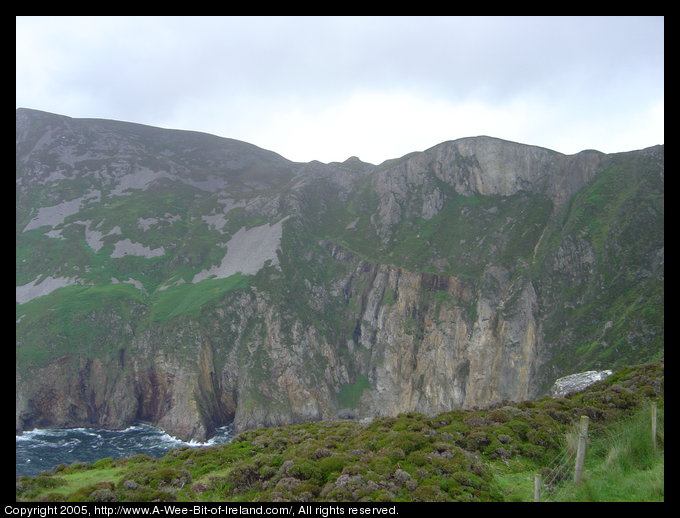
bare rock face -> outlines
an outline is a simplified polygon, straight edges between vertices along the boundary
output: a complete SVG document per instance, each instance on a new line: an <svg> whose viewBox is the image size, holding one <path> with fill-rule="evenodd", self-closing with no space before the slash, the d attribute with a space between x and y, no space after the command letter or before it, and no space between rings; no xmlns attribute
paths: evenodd
<svg viewBox="0 0 680 518"><path fill-rule="evenodd" d="M551 396L556 398L563 397L569 394L583 390L591 385L608 377L612 374L612 370L606 370L602 371L588 371L563 377L556 380L551 390Z"/></svg>
<svg viewBox="0 0 680 518"><path fill-rule="evenodd" d="M460 195L509 196L524 192L543 195L558 206L563 204L576 192L589 182L608 160L607 155L596 151L584 151L575 155L565 155L540 147L525 145L490 137L483 136L442 143L422 153L414 153L392 163L388 162L374 175L373 184L380 199L378 213L381 236L387 236L389 227L398 223L404 218L413 216L403 202L409 198L409 192L418 188L425 194L418 215L428 220L440 211L445 200L439 187L442 181Z"/></svg>
<svg viewBox="0 0 680 518"><path fill-rule="evenodd" d="M540 362L540 324L537 320L536 294L530 284L525 285L505 308L503 299L508 293L509 273L501 268L490 268L488 274L496 283L479 286L458 277L421 273L384 265L373 267L371 283L364 295L362 311L358 314L354 340L348 342L348 348L357 359L367 358L365 370L372 387L363 392L359 417L395 415L400 412L416 411L431 414L454 408L484 406L507 399L524 400L535 396L533 377Z"/></svg>

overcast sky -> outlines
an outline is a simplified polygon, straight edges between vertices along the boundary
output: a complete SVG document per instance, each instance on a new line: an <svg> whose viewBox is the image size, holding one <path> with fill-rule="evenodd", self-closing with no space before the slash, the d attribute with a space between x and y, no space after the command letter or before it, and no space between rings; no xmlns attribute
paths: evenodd
<svg viewBox="0 0 680 518"><path fill-rule="evenodd" d="M18 17L16 21L16 105L75 117L108 118L171 128L195 130L249 142L295 161L342 161L353 155L375 164L457 138L482 134L545 147L568 154L591 148L606 152L627 151L664 143L664 17L123 17Z"/></svg>

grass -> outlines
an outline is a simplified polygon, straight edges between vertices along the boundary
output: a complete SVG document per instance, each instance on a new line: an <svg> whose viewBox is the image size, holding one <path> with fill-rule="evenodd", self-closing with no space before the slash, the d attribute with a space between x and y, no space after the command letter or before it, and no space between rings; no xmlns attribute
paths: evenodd
<svg viewBox="0 0 680 518"><path fill-rule="evenodd" d="M362 375L358 375L356 382L351 384L347 384L342 387L338 395L338 400L340 408L358 408L360 399L364 389L369 388L370 384L367 378Z"/></svg>
<svg viewBox="0 0 680 518"><path fill-rule="evenodd" d="M55 493L67 495L84 486L88 486L103 481L110 481L116 484L123 475L123 469L120 467L113 467L97 470L87 470L64 475L60 477L65 481L65 485L55 488Z"/></svg>
<svg viewBox="0 0 680 518"><path fill-rule="evenodd" d="M651 260L663 245L663 175L654 174L652 165L640 163L633 153L614 156L611 164L560 208L548 224L544 237L537 246L533 276L545 297L543 303L547 316L543 322L546 343L566 344L562 352L557 345L551 365L570 372L616 367L628 364L653 361L655 353L663 350L663 258L659 264ZM556 268L560 257L565 258L565 253L578 253L587 260L574 261L567 257L567 262ZM581 349L574 355L574 348Z"/></svg>
<svg viewBox="0 0 680 518"><path fill-rule="evenodd" d="M22 305L17 305L16 318L21 320L17 325L17 336L22 337L17 342L17 371L42 367L57 357L72 354L88 357L94 357L116 349L121 340L125 340L122 326L105 328L97 324L91 315L115 313L128 318L131 310L144 302L142 292L130 284L120 283L101 286L69 286L58 289L46 296L37 298ZM79 342L82 336L88 337L85 344Z"/></svg>
<svg viewBox="0 0 680 518"><path fill-rule="evenodd" d="M560 502L649 502L664 501L663 410L658 411L657 449L652 446L650 428L650 407L645 406L630 418L615 422L606 428L599 431L596 437L590 437L587 448L584 477L578 486L572 482L574 454L576 448L577 426L564 435L564 448L559 456L564 464L567 477L553 489L542 488L541 501ZM544 470L542 465L519 461L510 465L496 466L496 483L507 501L529 502L534 500L534 475ZM544 472L543 481L548 478ZM566 454L571 450L572 456Z"/></svg>
<svg viewBox="0 0 680 518"><path fill-rule="evenodd" d="M651 468L635 471L624 471L616 469L607 469L606 464L592 470L586 479L577 487L566 488L550 501L593 502L664 502L664 462L663 455L660 455L658 460Z"/></svg>
<svg viewBox="0 0 680 518"><path fill-rule="evenodd" d="M387 242L377 247L380 241L371 222L377 209L378 200L361 191L357 198L367 197L361 210L351 202L345 207L336 209L331 214L333 222L324 221L322 235L329 240L342 244L370 262L394 264L408 269L475 277L479 275L483 265L491 259L511 268L520 257L528 261L552 209L552 203L543 197L520 194L505 197L501 196L461 195L453 191L449 186L442 184L438 187L448 195L439 213L428 219L409 215L418 213L422 203L422 192L411 192L407 197L399 223L389 230Z"/></svg>
<svg viewBox="0 0 680 518"><path fill-rule="evenodd" d="M68 355L94 358L116 353L130 338L123 324L132 320L138 323L165 322L178 316L187 314L196 317L205 306L236 290L250 286L250 277L240 274L236 274L224 279L207 279L196 284L186 283L157 292L151 298L129 283L110 284L101 286L69 286L58 289L46 296L16 306L17 336L21 336L17 346L17 370L22 371L43 366L58 357ZM100 318L110 319L111 314L120 315L115 321L118 325L100 326ZM82 337L87 337L87 341L82 344Z"/></svg>
<svg viewBox="0 0 680 518"><path fill-rule="evenodd" d="M529 502L533 500L534 482L534 477L541 467L539 463L523 459L519 461L515 460L507 463L498 463L493 465L493 470L495 474L495 482L505 501L512 502Z"/></svg>
<svg viewBox="0 0 680 518"><path fill-rule="evenodd" d="M69 496L77 493L86 487L93 487L98 484L109 483L116 484L123 475L123 468L119 466L100 467L99 469L91 469L91 465L75 464L68 467L60 466L60 471L57 471L54 476L50 476L40 475L34 479L36 482L33 488L28 490L26 496L43 493L49 496L49 500L67 500Z"/></svg>
<svg viewBox="0 0 680 518"><path fill-rule="evenodd" d="M579 485L565 485L551 500L555 501L630 502L664 501L663 408L658 411L656 449L652 442L650 408L646 406L630 419L616 423L601 437L596 439L588 446L584 477Z"/></svg>
<svg viewBox="0 0 680 518"><path fill-rule="evenodd" d="M211 301L218 299L227 293L234 290L247 287L250 283L250 277L238 273L223 279L207 279L195 284L186 283L171 287L157 293L151 303L149 318L154 321L165 321L182 314L192 314L196 316L202 307Z"/></svg>

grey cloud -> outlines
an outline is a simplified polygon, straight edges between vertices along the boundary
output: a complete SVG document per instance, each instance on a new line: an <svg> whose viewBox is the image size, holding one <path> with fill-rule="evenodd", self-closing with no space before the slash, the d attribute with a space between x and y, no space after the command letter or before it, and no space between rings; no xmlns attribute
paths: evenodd
<svg viewBox="0 0 680 518"><path fill-rule="evenodd" d="M59 58L59 67L51 67L43 95L47 105L82 106L66 115L115 118L160 125L165 121L184 119L197 105L226 117L251 116L243 124L253 126L255 118L286 110L294 103L300 103L301 110L321 109L344 101L357 92L406 92L421 98L456 103L474 101L498 108L516 101L539 100L538 104L559 106L559 111L583 118L594 112L631 110L655 100L663 103L663 17L168 17L111 17L77 18L44 17L34 37ZM31 102L37 96L22 102L20 83L17 84L17 102L28 107L60 112ZM30 18L18 19L17 26L38 23Z"/></svg>
<svg viewBox="0 0 680 518"><path fill-rule="evenodd" d="M122 92L127 97L137 93L144 98L159 92L168 93L168 98L219 89L228 93L317 94L351 91L356 88L426 88L452 96L464 96L483 91L500 96L555 77L573 81L593 70L604 76L620 70L636 71L643 67L662 67L663 59L656 50L663 40L663 24L658 19L616 18L412 17L252 17L144 17L89 19L80 23L93 23L102 33L102 40L85 39L70 67L66 67L61 82L66 87L88 89L93 96Z"/></svg>

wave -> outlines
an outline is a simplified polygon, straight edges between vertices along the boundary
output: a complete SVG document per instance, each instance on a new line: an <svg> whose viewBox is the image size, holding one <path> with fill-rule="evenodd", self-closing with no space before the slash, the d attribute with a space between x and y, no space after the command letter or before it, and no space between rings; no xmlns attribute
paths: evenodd
<svg viewBox="0 0 680 518"><path fill-rule="evenodd" d="M203 442L194 440L185 441L170 435L166 432L163 432L160 438L165 441L181 446L198 447L202 447L215 445L224 442L224 436L231 436L233 425L228 425L217 429L215 435Z"/></svg>
<svg viewBox="0 0 680 518"><path fill-rule="evenodd" d="M29 441L34 440L34 435L33 431L27 431L29 432L24 432L20 435L16 435L16 441L19 442L25 442Z"/></svg>
<svg viewBox="0 0 680 518"><path fill-rule="evenodd" d="M35 440L36 437L56 437L63 436L69 433L70 430L79 430L77 429L44 429L37 428L22 432L22 434L16 436L16 440Z"/></svg>
<svg viewBox="0 0 680 518"><path fill-rule="evenodd" d="M142 453L158 458L173 449L181 447L197 448L231 442L232 426L228 425L217 429L215 435L205 442L181 440L162 430L146 424L135 424L121 430L113 430L83 427L66 429L33 429L16 436L16 467L17 475L35 476L42 471L49 470L60 464L71 464L75 462L92 462L105 457L120 458Z"/></svg>

